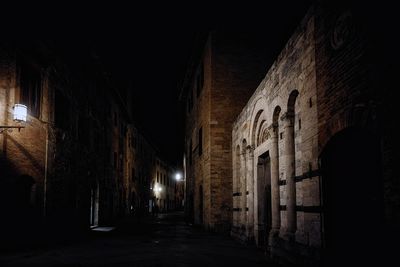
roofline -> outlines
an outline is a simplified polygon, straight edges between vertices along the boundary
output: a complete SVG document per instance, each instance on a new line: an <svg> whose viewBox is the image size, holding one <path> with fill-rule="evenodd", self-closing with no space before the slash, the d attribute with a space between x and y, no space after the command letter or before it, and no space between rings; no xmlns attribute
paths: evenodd
<svg viewBox="0 0 400 267"><path fill-rule="evenodd" d="M181 101L185 99L186 89L188 84L190 83L200 58L203 54L204 53L205 45L208 39L209 39L210 31L199 31L196 35L195 39L192 46L192 51L190 54L189 60L187 61L187 65L185 73L182 81L178 87L180 87L179 93L178 100Z"/></svg>

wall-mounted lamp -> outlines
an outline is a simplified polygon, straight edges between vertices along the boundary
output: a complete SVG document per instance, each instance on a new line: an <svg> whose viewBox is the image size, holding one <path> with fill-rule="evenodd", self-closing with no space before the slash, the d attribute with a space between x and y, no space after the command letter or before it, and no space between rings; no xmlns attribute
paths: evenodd
<svg viewBox="0 0 400 267"><path fill-rule="evenodd" d="M26 122L27 116L27 108L25 105L19 104L15 104L13 108L13 120L19 123L24 122ZM5 131L11 132L14 129L18 129L19 132L21 128L25 128L25 126L18 125L12 126L8 126L0 125L0 134L4 132Z"/></svg>

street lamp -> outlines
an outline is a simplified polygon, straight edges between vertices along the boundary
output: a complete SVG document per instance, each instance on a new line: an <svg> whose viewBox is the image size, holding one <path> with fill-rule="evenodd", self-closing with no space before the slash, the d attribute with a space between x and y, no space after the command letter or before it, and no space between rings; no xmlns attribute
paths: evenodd
<svg viewBox="0 0 400 267"><path fill-rule="evenodd" d="M180 181L182 178L181 174L180 173L176 173L175 177L176 181Z"/></svg>
<svg viewBox="0 0 400 267"><path fill-rule="evenodd" d="M25 105L21 104L15 104L13 108L13 120L17 122L17 123L26 122L27 116L27 108ZM22 126L18 125L14 126L0 125L0 133L4 133L2 132L7 131L11 132L13 128L14 129L18 129L19 132L21 128L25 128L25 126Z"/></svg>

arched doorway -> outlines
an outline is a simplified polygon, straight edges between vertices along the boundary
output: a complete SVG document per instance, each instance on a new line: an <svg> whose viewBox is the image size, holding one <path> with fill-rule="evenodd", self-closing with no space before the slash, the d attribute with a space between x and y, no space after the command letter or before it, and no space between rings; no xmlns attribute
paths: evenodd
<svg viewBox="0 0 400 267"><path fill-rule="evenodd" d="M324 244L323 259L324 266L337 266L345 261L353 263L372 262L379 259L374 257L380 249L379 245L380 233L382 229L383 212L382 207L383 199L381 174L380 143L377 137L363 129L349 128L334 135L325 147L320 158L322 177L323 206L324 210L323 217Z"/></svg>
<svg viewBox="0 0 400 267"><path fill-rule="evenodd" d="M90 202L91 200L90 207L90 227L97 227L99 222L99 184L97 181L94 186L92 186L91 191L91 195Z"/></svg>
<svg viewBox="0 0 400 267"><path fill-rule="evenodd" d="M258 213L258 244L259 246L267 248L269 236L272 224L271 201L271 170L270 157L268 151L258 157L257 168L257 193L258 197L257 201Z"/></svg>

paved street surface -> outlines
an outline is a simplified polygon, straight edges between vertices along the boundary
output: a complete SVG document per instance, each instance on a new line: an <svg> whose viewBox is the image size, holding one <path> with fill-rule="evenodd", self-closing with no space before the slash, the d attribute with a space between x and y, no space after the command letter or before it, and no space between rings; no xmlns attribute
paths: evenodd
<svg viewBox="0 0 400 267"><path fill-rule="evenodd" d="M183 220L183 213L160 214L157 218L148 218L139 222L131 219L119 224L115 230L106 232L96 231L85 237L77 240L21 250L7 251L0 252L0 266L127 266L251 266L266 266L277 267L274 263L269 262L263 252L253 247L244 246L228 237L205 232L186 224Z"/></svg>

